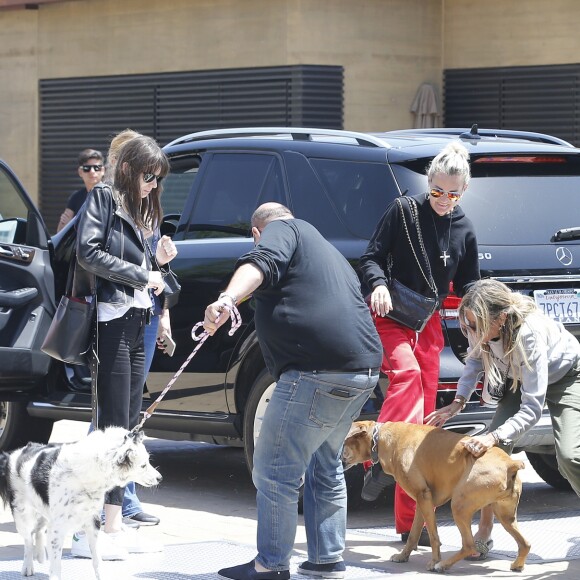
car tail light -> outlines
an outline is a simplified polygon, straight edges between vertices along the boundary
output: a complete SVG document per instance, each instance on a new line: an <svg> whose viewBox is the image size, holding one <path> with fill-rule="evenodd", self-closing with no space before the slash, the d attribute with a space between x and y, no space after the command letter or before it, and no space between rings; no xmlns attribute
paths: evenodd
<svg viewBox="0 0 580 580"><path fill-rule="evenodd" d="M440 315L442 319L447 320L458 320L458 310L461 300L459 297L454 294L449 294L443 302L442 306L440 310Z"/></svg>
<svg viewBox="0 0 580 580"><path fill-rule="evenodd" d="M493 156L481 157L473 161L473 163L567 163L567 158L560 156L545 156L533 155L529 156L519 155L513 156Z"/></svg>
<svg viewBox="0 0 580 580"><path fill-rule="evenodd" d="M444 382L439 382L438 385L438 391L456 391L457 387L457 383L455 382L448 382L442 383Z"/></svg>
<svg viewBox="0 0 580 580"><path fill-rule="evenodd" d="M443 392L451 391L455 392L457 389L457 382L438 382L438 391L445 391ZM481 392L483 387L483 384L480 380L476 385L475 391L470 400L473 402L475 400L480 400L481 396Z"/></svg>

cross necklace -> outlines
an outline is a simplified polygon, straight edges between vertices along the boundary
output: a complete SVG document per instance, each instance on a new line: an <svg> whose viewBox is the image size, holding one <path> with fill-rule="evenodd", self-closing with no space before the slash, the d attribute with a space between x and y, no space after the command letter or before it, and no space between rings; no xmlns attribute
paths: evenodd
<svg viewBox="0 0 580 580"><path fill-rule="evenodd" d="M436 235L437 243L442 253L439 257L442 259L445 268L447 265L447 260L451 257L448 253L450 246L450 236L453 218L453 210L451 210L450 222L449 226L448 233L447 247L443 249L439 243L439 235L436 224L432 213L431 216L433 223Z"/></svg>

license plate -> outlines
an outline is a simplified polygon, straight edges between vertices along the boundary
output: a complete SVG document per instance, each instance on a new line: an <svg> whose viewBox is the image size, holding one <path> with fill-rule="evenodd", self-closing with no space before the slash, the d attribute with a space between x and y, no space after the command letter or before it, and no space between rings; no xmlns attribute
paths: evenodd
<svg viewBox="0 0 580 580"><path fill-rule="evenodd" d="M557 289L552 290L534 290L534 298L538 306L546 315L555 320L564 323L580 323L580 289Z"/></svg>

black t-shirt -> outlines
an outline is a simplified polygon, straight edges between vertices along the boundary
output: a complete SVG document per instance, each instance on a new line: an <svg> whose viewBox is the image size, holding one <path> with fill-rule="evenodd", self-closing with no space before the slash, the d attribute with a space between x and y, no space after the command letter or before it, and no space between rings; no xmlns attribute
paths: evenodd
<svg viewBox="0 0 580 580"><path fill-rule="evenodd" d="M449 283L453 281L454 291L459 297L464 294L468 284L480 279L478 250L473 224L467 217L460 206L456 206L451 214L440 216L434 212L424 194L412 198L417 202L420 227L432 274L438 290L440 302L449 294ZM414 254L413 249L419 258L426 274L423 255L420 248L416 231L407 200L401 199L407 225L413 245L412 250L404 227L399 206L396 201L392 202L381 219L360 261L360 267L365 282L370 290L379 285L386 285L388 268L388 255L393 256L392 277L401 282L408 287L426 296L434 296L421 272Z"/></svg>
<svg viewBox="0 0 580 580"><path fill-rule="evenodd" d="M355 272L343 255L310 224L298 218L271 221L263 230L259 244L252 250L240 258L237 264L251 263L260 269L265 277L263 283L253 294L256 306L255 315L256 330L268 369L276 380L286 370L314 371L319 370L349 371L367 368L379 368L382 360L382 347L368 308L362 297L360 282Z"/></svg>
<svg viewBox="0 0 580 580"><path fill-rule="evenodd" d="M76 191L69 197L67 204L67 209L71 209L76 216L85 202L88 194L87 190L83 186L83 188Z"/></svg>

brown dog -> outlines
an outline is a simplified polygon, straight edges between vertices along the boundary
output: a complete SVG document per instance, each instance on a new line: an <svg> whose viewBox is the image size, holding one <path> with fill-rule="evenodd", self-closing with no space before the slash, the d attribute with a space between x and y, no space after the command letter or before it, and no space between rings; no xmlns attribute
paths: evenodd
<svg viewBox="0 0 580 580"><path fill-rule="evenodd" d="M489 450L480 458L474 458L460 442L464 436L436 427L395 422L377 423L369 420L353 423L345 442L342 458L345 468L371 459L371 449L375 452L385 473L393 475L398 483L417 503L416 513L407 543L401 552L390 559L396 562L406 562L417 545L424 521L429 534L432 550L432 558L427 570L441 572L448 570L453 564L477 551L471 530L471 523L474 513L486 505L491 505L496 518L517 542L519 554L511 566L511 571L522 571L531 546L518 530L516 515L522 488L518 470L524 468L524 463L510 458L503 450L495 447ZM453 517L462 537L462 549L442 562L434 509L450 500Z"/></svg>

